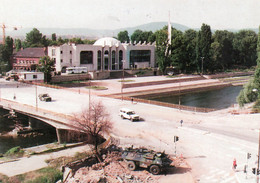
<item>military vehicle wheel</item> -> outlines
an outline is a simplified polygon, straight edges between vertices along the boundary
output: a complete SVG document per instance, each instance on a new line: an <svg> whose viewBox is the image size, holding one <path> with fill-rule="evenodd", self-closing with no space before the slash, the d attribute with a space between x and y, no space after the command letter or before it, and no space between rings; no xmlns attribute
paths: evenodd
<svg viewBox="0 0 260 183"><path fill-rule="evenodd" d="M134 161L128 161L127 166L129 170L134 171L136 169L136 165Z"/></svg>
<svg viewBox="0 0 260 183"><path fill-rule="evenodd" d="M151 168L149 169L152 174L154 175L158 175L160 172L160 167L157 165L153 165L149 167Z"/></svg>

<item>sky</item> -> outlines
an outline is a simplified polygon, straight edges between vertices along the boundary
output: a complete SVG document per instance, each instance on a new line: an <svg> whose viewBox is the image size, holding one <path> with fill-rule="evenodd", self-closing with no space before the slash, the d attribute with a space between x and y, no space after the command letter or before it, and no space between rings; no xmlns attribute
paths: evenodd
<svg viewBox="0 0 260 183"><path fill-rule="evenodd" d="M213 29L235 29L258 28L260 24L260 0L0 0L0 23L3 23L10 28L14 26L25 28L79 28L102 29L113 29L131 27L152 22L167 22L170 13L170 22L181 24L193 28L200 28L202 23L206 23Z"/></svg>

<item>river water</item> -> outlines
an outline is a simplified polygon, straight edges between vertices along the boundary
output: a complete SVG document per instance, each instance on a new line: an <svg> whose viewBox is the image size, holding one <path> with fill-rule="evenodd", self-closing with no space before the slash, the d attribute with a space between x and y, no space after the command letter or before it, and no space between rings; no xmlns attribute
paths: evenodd
<svg viewBox="0 0 260 183"><path fill-rule="evenodd" d="M224 88L211 90L200 92L195 92L182 95L178 96L175 95L155 98L150 98L150 100L154 100L158 101L171 103L175 104L179 104L179 99L181 105L196 107L208 108L221 109L227 108L234 104L236 104L236 98L239 94L239 93L242 88L242 86L229 86L231 87L226 87Z"/></svg>
<svg viewBox="0 0 260 183"><path fill-rule="evenodd" d="M5 109L0 108L0 153L2 154L9 150L11 148L17 146L19 146L23 148L30 147L43 144L50 143L56 141L56 136L51 129L50 132L52 133L41 133L40 135L24 137L20 136L16 136L16 137L9 135L6 134L14 129L14 121L4 116L10 112L7 110L3 110ZM21 117L23 116L18 116L18 118L22 121L26 123L26 118Z"/></svg>

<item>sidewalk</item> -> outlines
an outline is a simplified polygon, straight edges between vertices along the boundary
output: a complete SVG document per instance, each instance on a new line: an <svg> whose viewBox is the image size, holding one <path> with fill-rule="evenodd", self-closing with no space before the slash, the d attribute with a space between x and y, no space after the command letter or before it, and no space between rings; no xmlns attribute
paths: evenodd
<svg viewBox="0 0 260 183"><path fill-rule="evenodd" d="M90 149L89 145L85 145L77 147L71 148L70 148L56 152L46 154L38 155L33 155L28 157L24 157L12 162L4 163L0 164L0 173L10 177L26 173L28 172L37 170L49 166L46 162L46 160L54 158L56 158L64 156L73 156L78 152L80 152L89 151ZM42 147L41 147L41 148L45 149Z"/></svg>

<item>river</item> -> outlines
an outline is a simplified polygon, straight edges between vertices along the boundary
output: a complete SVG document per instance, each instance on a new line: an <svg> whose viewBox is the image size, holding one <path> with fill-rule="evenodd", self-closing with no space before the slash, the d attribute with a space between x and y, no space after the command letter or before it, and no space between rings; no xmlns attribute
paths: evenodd
<svg viewBox="0 0 260 183"><path fill-rule="evenodd" d="M196 92L185 94L178 96L175 95L155 98L149 98L150 100L154 100L158 101L171 103L175 104L179 104L179 99L181 105L196 107L208 108L221 109L227 108L236 103L236 98L239 94L239 93L242 88L242 86L229 86L231 87L226 87L224 88L211 90L200 92Z"/></svg>
<svg viewBox="0 0 260 183"><path fill-rule="evenodd" d="M19 146L23 148L30 147L38 145L40 145L56 141L55 129L54 132L51 129L50 133L42 133L39 135L27 136L29 137L15 136L17 137L9 135L6 134L14 129L14 121L4 116L10 112L1 108L0 109L0 153L2 154L9 150L11 148L17 146ZM18 116L19 119L26 123L26 118L21 117L23 116Z"/></svg>

